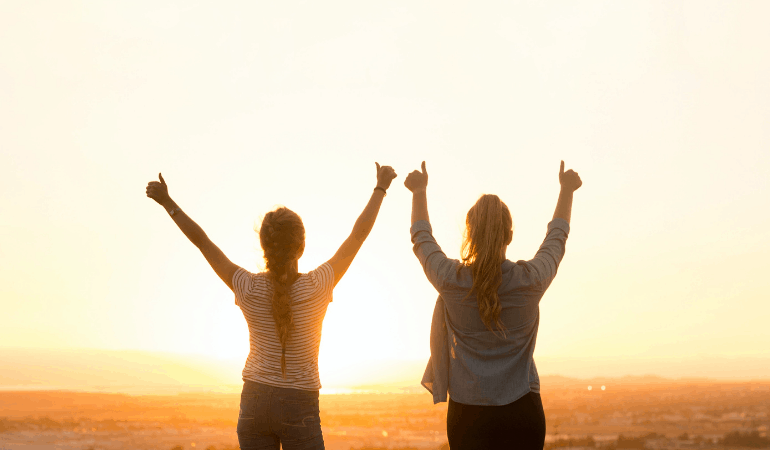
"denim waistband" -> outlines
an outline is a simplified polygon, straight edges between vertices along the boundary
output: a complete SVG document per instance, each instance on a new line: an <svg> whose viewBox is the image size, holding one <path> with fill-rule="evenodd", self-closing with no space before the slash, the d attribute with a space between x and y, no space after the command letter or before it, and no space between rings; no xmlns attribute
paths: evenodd
<svg viewBox="0 0 770 450"><path fill-rule="evenodd" d="M319 390L305 390L290 388L278 387L244 379L243 393L258 393L265 394L269 393L280 397L302 399L319 399Z"/></svg>

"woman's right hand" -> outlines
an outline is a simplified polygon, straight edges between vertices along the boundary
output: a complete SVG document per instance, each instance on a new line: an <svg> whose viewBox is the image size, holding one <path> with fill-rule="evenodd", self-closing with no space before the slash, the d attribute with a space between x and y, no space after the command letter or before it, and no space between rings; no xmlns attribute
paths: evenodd
<svg viewBox="0 0 770 450"><path fill-rule="evenodd" d="M404 184L406 188L410 190L413 193L415 193L426 190L428 182L428 174L426 168L425 161L423 161L421 165L421 171L416 170L410 173L407 177Z"/></svg>
<svg viewBox="0 0 770 450"><path fill-rule="evenodd" d="M168 191L167 185L161 174L159 173L159 181L152 181L148 183L146 190L146 196L154 200L159 204L165 208L171 201Z"/></svg>

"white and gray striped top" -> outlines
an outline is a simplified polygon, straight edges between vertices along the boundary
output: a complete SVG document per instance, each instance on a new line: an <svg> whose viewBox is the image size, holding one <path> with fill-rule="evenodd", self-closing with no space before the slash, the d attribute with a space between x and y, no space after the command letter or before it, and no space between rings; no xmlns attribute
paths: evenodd
<svg viewBox="0 0 770 450"><path fill-rule="evenodd" d="M253 274L241 268L236 270L233 279L233 290L235 294L235 302L241 309L248 324L250 339L250 351L242 375L244 379L274 386L306 390L319 390L321 386L318 370L318 356L323 321L328 305L332 300L332 293L334 285L334 273L330 264L324 263L316 269L300 276L289 289L294 326L286 346L286 379L282 375L280 363L282 350L272 313L272 303L273 289L271 279L267 272Z"/></svg>

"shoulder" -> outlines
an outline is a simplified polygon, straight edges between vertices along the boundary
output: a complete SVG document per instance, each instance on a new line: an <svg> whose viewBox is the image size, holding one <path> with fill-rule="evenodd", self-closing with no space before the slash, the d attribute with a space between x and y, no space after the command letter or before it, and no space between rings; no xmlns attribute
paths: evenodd
<svg viewBox="0 0 770 450"><path fill-rule="evenodd" d="M438 284L444 289L452 289L469 290L473 284L473 277L471 267L458 260L446 258L443 263L438 272Z"/></svg>
<svg viewBox="0 0 770 450"><path fill-rule="evenodd" d="M251 294L256 291L261 290L265 288L269 278L266 272L253 273L238 266L233 276L233 289L236 293Z"/></svg>
<svg viewBox="0 0 770 450"><path fill-rule="evenodd" d="M329 284L333 283L334 277L334 270L329 262L325 262L319 266L315 269L307 273L306 276L312 283L320 286Z"/></svg>
<svg viewBox="0 0 770 450"><path fill-rule="evenodd" d="M236 292L246 292L250 286L253 274L250 272L240 267L238 267L234 273L232 281L233 290Z"/></svg>
<svg viewBox="0 0 770 450"><path fill-rule="evenodd" d="M503 288L516 289L531 287L538 284L538 271L530 261L520 260L513 262L509 260L505 260L502 265L503 281Z"/></svg>
<svg viewBox="0 0 770 450"><path fill-rule="evenodd" d="M324 263L301 277L305 283L309 284L314 292L319 293L323 296L331 296L334 286L334 271L332 265L325 261Z"/></svg>

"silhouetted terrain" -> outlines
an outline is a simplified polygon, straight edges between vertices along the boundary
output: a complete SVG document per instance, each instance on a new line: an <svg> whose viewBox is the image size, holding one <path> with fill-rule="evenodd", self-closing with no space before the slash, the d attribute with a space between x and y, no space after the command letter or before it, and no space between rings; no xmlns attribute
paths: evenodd
<svg viewBox="0 0 770 450"><path fill-rule="evenodd" d="M544 377L542 394L548 422L547 448L770 448L768 433L770 426L770 381L733 383L698 380L667 380L653 377L612 379L578 380L559 377ZM238 447L235 432L239 398L237 394L188 394L161 396L134 396L115 394L49 391L45 392L0 392L0 449L32 448L41 449L170 449L175 448L202 450L213 446L219 450ZM439 449L446 441L445 424L446 404L433 405L430 396L426 393L321 395L322 420L327 449Z"/></svg>

